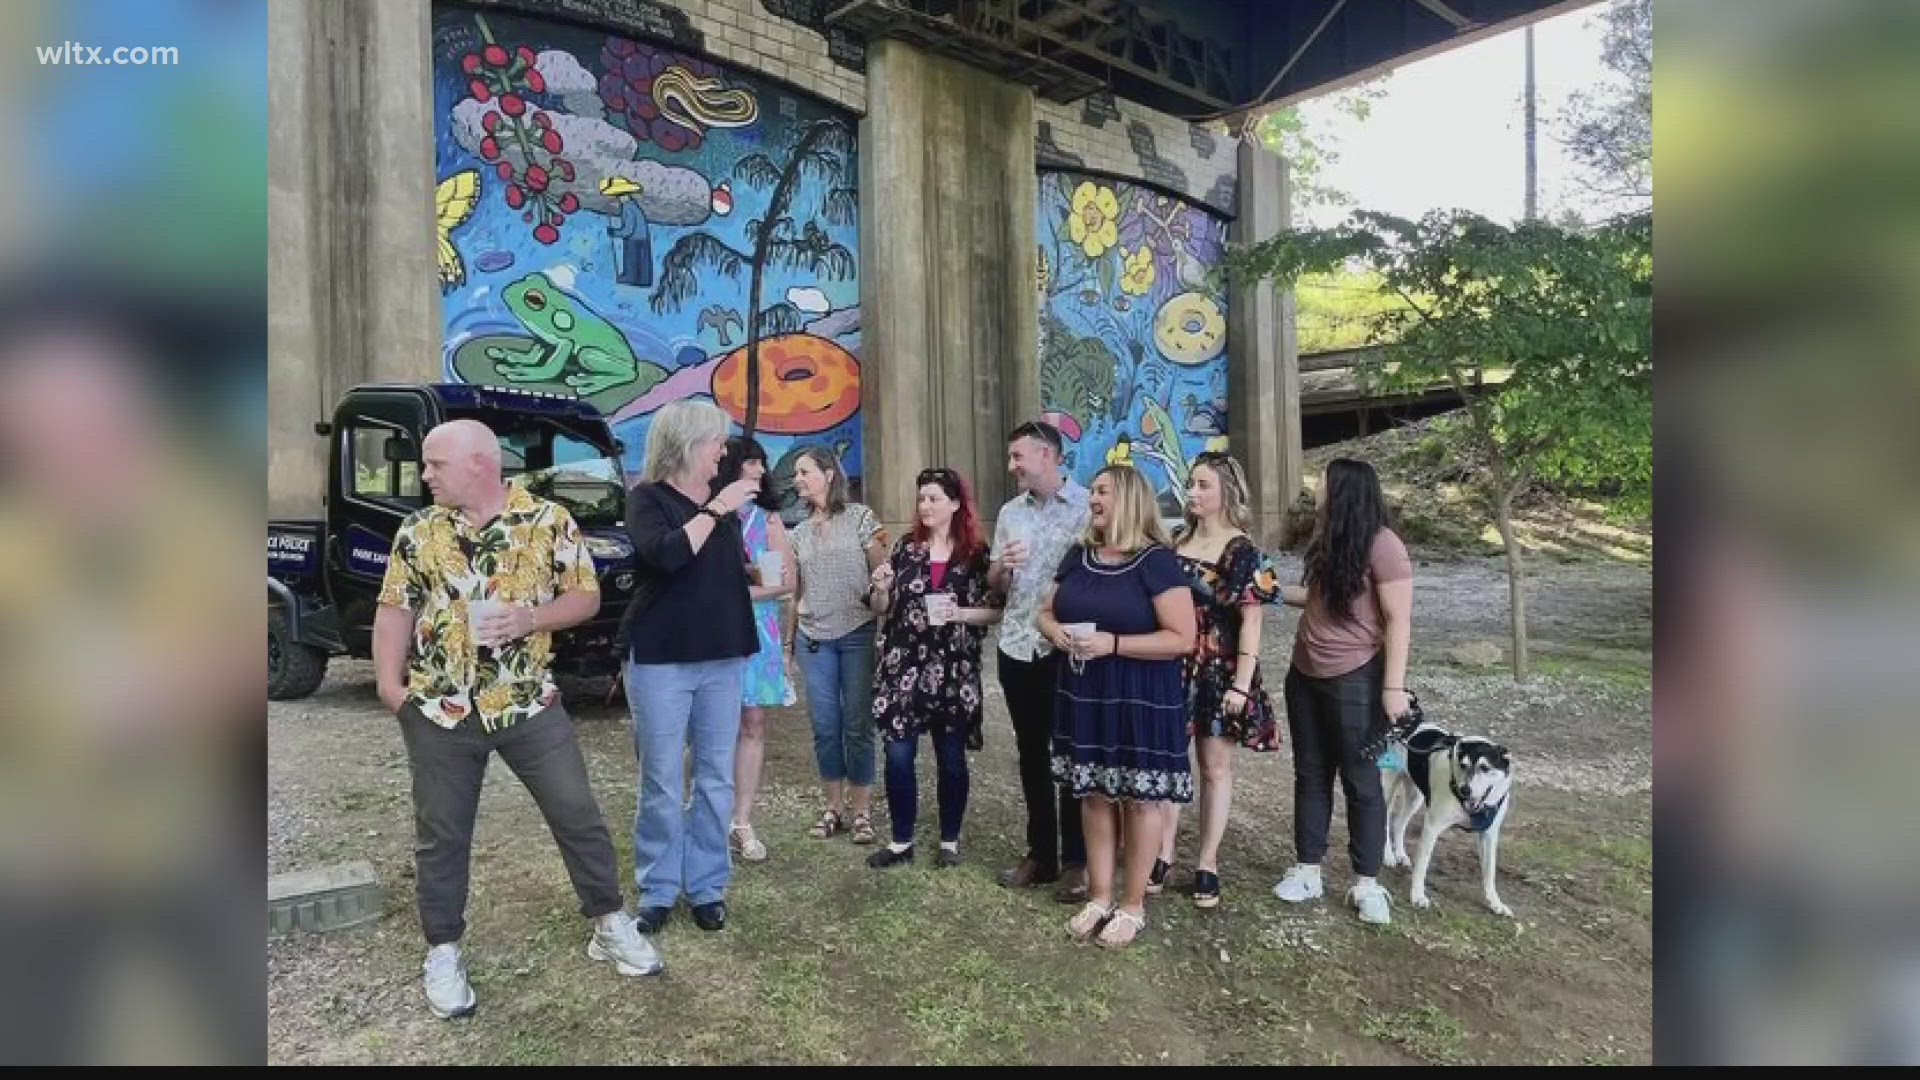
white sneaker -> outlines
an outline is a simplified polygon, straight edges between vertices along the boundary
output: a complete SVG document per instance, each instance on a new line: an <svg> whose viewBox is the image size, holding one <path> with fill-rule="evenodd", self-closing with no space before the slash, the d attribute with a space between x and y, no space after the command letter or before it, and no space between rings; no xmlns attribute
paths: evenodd
<svg viewBox="0 0 1920 1080"><path fill-rule="evenodd" d="M594 935L588 946L587 955L592 960L601 962L612 961L619 975L633 977L653 975L663 970L664 962L657 948L640 933L626 913L622 912L605 924L596 924Z"/></svg>
<svg viewBox="0 0 1920 1080"><path fill-rule="evenodd" d="M1357 909L1361 921L1376 925L1386 925L1391 922L1390 905L1390 895L1384 887L1376 883L1355 884L1348 892L1348 902Z"/></svg>
<svg viewBox="0 0 1920 1080"><path fill-rule="evenodd" d="M1320 867L1316 865L1296 864L1287 871L1283 878L1274 888L1274 894L1283 901L1294 904L1303 903L1323 896L1324 890Z"/></svg>
<svg viewBox="0 0 1920 1080"><path fill-rule="evenodd" d="M477 1000L468 978L463 956L458 944L441 944L430 949L424 965L424 979L425 993L431 1010L440 1020L470 1015L475 1011Z"/></svg>

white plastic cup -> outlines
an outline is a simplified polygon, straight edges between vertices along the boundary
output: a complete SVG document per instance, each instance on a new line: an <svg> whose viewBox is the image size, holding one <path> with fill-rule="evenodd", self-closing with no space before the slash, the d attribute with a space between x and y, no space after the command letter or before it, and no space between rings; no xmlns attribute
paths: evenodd
<svg viewBox="0 0 1920 1080"><path fill-rule="evenodd" d="M926 603L929 622L931 626L943 626L954 620L957 608L957 599L950 594L937 593L927 596Z"/></svg>
<svg viewBox="0 0 1920 1080"><path fill-rule="evenodd" d="M505 601L494 599L481 599L470 602L468 606L470 634L477 645L490 647L496 643L482 636L481 625L488 616L508 610L512 606Z"/></svg>
<svg viewBox="0 0 1920 1080"><path fill-rule="evenodd" d="M784 559L779 552L769 550L757 556L756 561L761 587L776 588L782 584Z"/></svg>
<svg viewBox="0 0 1920 1080"><path fill-rule="evenodd" d="M1071 640L1077 644L1085 641L1097 632L1097 625L1093 623L1063 624L1063 629ZM1069 654L1068 661L1070 668L1076 675L1084 674L1086 661L1076 655Z"/></svg>

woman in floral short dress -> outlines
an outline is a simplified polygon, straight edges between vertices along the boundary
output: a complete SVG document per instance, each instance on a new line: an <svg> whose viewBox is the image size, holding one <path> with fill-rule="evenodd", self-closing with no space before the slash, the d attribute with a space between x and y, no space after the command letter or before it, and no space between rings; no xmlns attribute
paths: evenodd
<svg viewBox="0 0 1920 1080"><path fill-rule="evenodd" d="M739 509L760 650L746 662L743 679L742 719L735 755L735 803L729 838L731 848L746 862L764 861L769 854L750 823L765 753L765 708L791 706L798 700L787 673L781 633L783 598L792 594L796 577L792 550L769 479L765 450L752 438L730 438L716 481L719 489L743 478L760 482L760 495ZM779 556L780 574L777 584L762 582L759 567L769 552Z"/></svg>
<svg viewBox="0 0 1920 1080"><path fill-rule="evenodd" d="M1200 848L1193 877L1192 898L1197 907L1210 908L1220 903L1219 851L1228 818L1233 786L1233 753L1236 746L1259 752L1277 751L1280 741L1276 716L1262 680L1259 659L1263 605L1279 600L1279 583L1269 561L1246 534L1251 523L1245 474L1238 462L1224 453L1209 452L1196 458L1188 484L1186 520L1175 541L1175 551L1193 593L1198 625L1197 648L1184 660L1192 736L1199 749ZM1174 859L1178 804L1169 804L1169 824L1148 888L1155 893L1164 885Z"/></svg>

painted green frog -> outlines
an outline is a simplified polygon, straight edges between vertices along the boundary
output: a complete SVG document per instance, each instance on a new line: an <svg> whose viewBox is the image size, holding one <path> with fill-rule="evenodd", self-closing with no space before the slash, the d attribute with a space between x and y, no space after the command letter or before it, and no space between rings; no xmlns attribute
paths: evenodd
<svg viewBox="0 0 1920 1080"><path fill-rule="evenodd" d="M508 286L502 294L508 308L535 338L523 348L490 345L485 352L501 376L512 382L562 381L582 399L642 379L641 393L666 375L657 365L640 362L623 335L612 323L589 308L583 301L560 290L544 273L532 273Z"/></svg>

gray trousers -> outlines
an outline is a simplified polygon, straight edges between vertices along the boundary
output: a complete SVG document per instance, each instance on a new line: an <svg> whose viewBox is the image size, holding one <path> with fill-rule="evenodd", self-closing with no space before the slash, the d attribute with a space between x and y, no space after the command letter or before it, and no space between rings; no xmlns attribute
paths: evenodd
<svg viewBox="0 0 1920 1080"><path fill-rule="evenodd" d="M609 832L590 787L586 767L570 718L558 702L544 712L488 735L473 717L452 730L435 725L410 703L397 715L412 768L416 840L416 895L422 927L429 946L459 941L464 933L471 847L481 788L490 755L496 750L534 797L556 841L585 916L596 917L622 909L616 853Z"/></svg>

